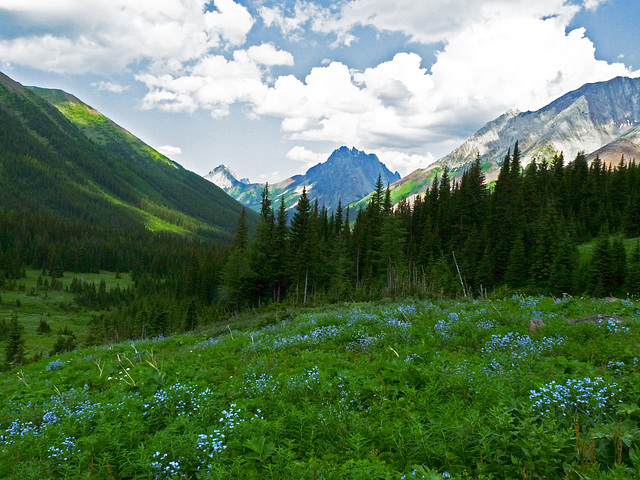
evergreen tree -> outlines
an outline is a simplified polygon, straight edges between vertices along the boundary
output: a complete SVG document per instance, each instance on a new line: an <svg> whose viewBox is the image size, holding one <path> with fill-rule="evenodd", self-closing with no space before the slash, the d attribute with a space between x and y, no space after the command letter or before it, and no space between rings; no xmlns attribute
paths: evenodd
<svg viewBox="0 0 640 480"><path fill-rule="evenodd" d="M479 265L476 271L474 282L479 291L486 291L493 286L494 280L493 274L495 266L494 265L494 260L489 245L487 245L484 251Z"/></svg>
<svg viewBox="0 0 640 480"><path fill-rule="evenodd" d="M311 205L306 193L306 188L303 188L303 192L297 204L295 212L292 219L290 237L290 245L292 282L296 287L296 296L302 295L303 300L305 303L308 295L309 280L313 278L313 252L314 254L312 215Z"/></svg>
<svg viewBox="0 0 640 480"><path fill-rule="evenodd" d="M282 195L276 219L273 242L273 253L274 257L273 264L275 279L275 289L274 293L275 301L280 302L285 294L287 286L287 245L289 230L287 225L288 221L284 198L284 195Z"/></svg>
<svg viewBox="0 0 640 480"><path fill-rule="evenodd" d="M529 261L526 255L524 241L521 234L514 243L509 256L509 260L505 276L505 280L508 286L516 288L521 287L526 284L528 277Z"/></svg>
<svg viewBox="0 0 640 480"><path fill-rule="evenodd" d="M381 273L384 277L386 281L387 289L390 290L398 285L400 277L403 276L405 264L403 252L403 246L406 233L403 228L400 215L391 215L384 217L379 253L380 257Z"/></svg>
<svg viewBox="0 0 640 480"><path fill-rule="evenodd" d="M637 241L630 257L630 260L628 268L626 289L630 294L638 296L640 295L640 240Z"/></svg>
<svg viewBox="0 0 640 480"><path fill-rule="evenodd" d="M246 212L243 206L237 224L234 239L232 244L232 248L242 250L246 249L248 242L248 232L246 218Z"/></svg>
<svg viewBox="0 0 640 480"><path fill-rule="evenodd" d="M252 283L255 278L255 273L251 269L248 256L246 250L239 249L232 251L227 260L222 273L222 277L221 300L226 304L233 307L238 310L250 301L252 292L255 288Z"/></svg>
<svg viewBox="0 0 640 480"><path fill-rule="evenodd" d="M392 205L390 193L390 188L388 184L385 191L385 195L382 209L385 216L388 216L392 214L393 205Z"/></svg>
<svg viewBox="0 0 640 480"><path fill-rule="evenodd" d="M559 233L558 240L553 245L550 253L551 255L549 260L551 264L549 275L549 293L556 295L570 294L574 292L574 275L576 268L578 255L577 250L572 243L570 236L564 227Z"/></svg>
<svg viewBox="0 0 640 480"><path fill-rule="evenodd" d="M611 266L611 285L612 291L622 293L622 290L626 283L627 265L627 258L625 248L621 237L616 237L611 244L611 258L610 262Z"/></svg>
<svg viewBox="0 0 640 480"><path fill-rule="evenodd" d="M275 282L275 271L273 263L275 258L274 249L274 227L275 221L269 191L268 184L266 184L262 193L262 198L260 218L256 232L249 251L249 259L250 269L255 276L252 282L254 289L253 295L259 306L264 299L270 299Z"/></svg>
<svg viewBox="0 0 640 480"><path fill-rule="evenodd" d="M594 297L602 297L611 295L612 282L611 247L609 240L605 235L600 235L596 241L590 265L589 280L587 292Z"/></svg>
<svg viewBox="0 0 640 480"><path fill-rule="evenodd" d="M24 340L22 336L24 329L24 327L19 323L17 314L13 313L8 325L7 342L5 349L5 360L8 365L20 365L25 362L24 345Z"/></svg>

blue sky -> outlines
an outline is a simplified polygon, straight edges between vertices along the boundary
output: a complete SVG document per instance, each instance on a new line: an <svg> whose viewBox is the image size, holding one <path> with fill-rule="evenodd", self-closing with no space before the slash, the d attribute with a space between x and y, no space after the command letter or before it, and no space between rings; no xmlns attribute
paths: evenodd
<svg viewBox="0 0 640 480"><path fill-rule="evenodd" d="M391 168L405 175L443 156L486 123L510 109L535 110L585 83L606 80L619 75L640 76L640 3L636 0L369 0L316 1L310 0L91 0L1 0L0 5L0 70L23 84L59 88L72 93L187 168L203 175L222 162L251 181L278 181L326 159L333 149L346 144L376 154Z"/></svg>

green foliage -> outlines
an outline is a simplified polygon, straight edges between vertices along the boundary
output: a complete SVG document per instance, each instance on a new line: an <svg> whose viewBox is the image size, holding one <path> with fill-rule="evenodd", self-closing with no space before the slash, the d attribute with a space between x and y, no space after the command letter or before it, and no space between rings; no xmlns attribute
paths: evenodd
<svg viewBox="0 0 640 480"><path fill-rule="evenodd" d="M7 326L5 356L5 363L10 366L23 364L25 360L24 342L25 343L23 336L24 328L19 322L17 314L13 313Z"/></svg>
<svg viewBox="0 0 640 480"><path fill-rule="evenodd" d="M348 306L247 314L190 335L122 343L73 351L22 366L17 379L0 376L0 432L2 444L0 477L11 479L59 477L172 478L433 478L638 478L640 442L638 304L630 301L611 303L594 300L515 296L507 300L392 304L361 303ZM567 319L594 313L625 315L627 322L614 328L609 323L568 325ZM534 315L546 324L527 336L528 320ZM593 384L597 389L581 388Z"/></svg>

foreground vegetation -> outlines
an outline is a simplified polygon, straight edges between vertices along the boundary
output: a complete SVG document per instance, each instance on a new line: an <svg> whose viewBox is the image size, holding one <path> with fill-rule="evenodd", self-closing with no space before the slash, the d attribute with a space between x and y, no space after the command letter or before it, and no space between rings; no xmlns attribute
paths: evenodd
<svg viewBox="0 0 640 480"><path fill-rule="evenodd" d="M0 477L5 478L432 478L637 478L640 474L640 341L640 303L630 301L512 296L503 300L354 304L317 309L273 310L239 316L188 335L92 347L40 360L0 375ZM527 329L532 318L545 322L532 333ZM592 321L573 324L567 321L589 315Z"/></svg>

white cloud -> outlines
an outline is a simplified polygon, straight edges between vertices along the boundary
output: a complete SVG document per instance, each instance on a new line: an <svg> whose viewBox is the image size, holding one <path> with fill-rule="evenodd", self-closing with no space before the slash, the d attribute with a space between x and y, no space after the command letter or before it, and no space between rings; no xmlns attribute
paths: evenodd
<svg viewBox="0 0 640 480"><path fill-rule="evenodd" d="M336 41L334 45L344 44L349 46L357 38L348 31L355 25L340 19L335 15L337 8L325 8L312 2L298 0L294 7L292 15L288 15L281 6L269 7L260 7L258 10L264 24L268 27L277 27L288 38L292 40L302 40L304 31L309 25L312 30L323 33L332 33L336 35Z"/></svg>
<svg viewBox="0 0 640 480"><path fill-rule="evenodd" d="M384 150L375 152L379 159L392 171L398 171L403 176L417 169L426 167L437 160L436 157L428 153L424 155L414 154L408 154L402 151Z"/></svg>
<svg viewBox="0 0 640 480"><path fill-rule="evenodd" d="M249 59L257 64L267 66L293 66L294 62L293 56L288 52L276 49L276 47L272 44L262 44L258 46L251 46L246 52L246 54Z"/></svg>
<svg viewBox="0 0 640 480"><path fill-rule="evenodd" d="M45 1L41 0L5 0L0 5L0 13L14 14L25 30L32 29L41 33L0 41L0 61L61 73L76 73L120 71L142 61L157 65L178 67L185 63L199 58L216 48L235 47L244 43L254 21L247 9L231 0L214 0L215 11L205 11L208 0L135 0L96 0L89 2L82 0Z"/></svg>
<svg viewBox="0 0 640 480"><path fill-rule="evenodd" d="M329 155L325 153L317 153L307 149L302 146L294 146L286 155L287 159L302 163L309 167L317 164L326 161Z"/></svg>
<svg viewBox="0 0 640 480"><path fill-rule="evenodd" d="M107 91L113 93L122 93L130 88L127 84L124 86L116 83L110 82L101 81L92 83L90 85L100 91Z"/></svg>
<svg viewBox="0 0 640 480"><path fill-rule="evenodd" d="M263 44L258 46L253 46L246 50L235 50L232 61L221 55L210 55L204 56L192 66L186 67L179 73L152 74L148 73L137 75L136 79L144 83L149 90L142 102L143 109L158 108L168 111L183 111L192 112L199 108L210 110L214 117L218 118L228 115L230 106L235 103L260 104L268 88L264 79L272 65L293 65L293 58L290 53L278 50L271 44Z"/></svg>
<svg viewBox="0 0 640 480"><path fill-rule="evenodd" d="M577 29L567 33L565 25L557 18L540 19L532 18L514 18L507 22L495 21L488 24L476 25L462 32L450 41L440 54L432 68L438 122L458 122L480 116L494 116L514 107L524 110L540 108L559 96L588 82L607 80L619 75L630 75L630 71L621 63L610 64L595 59L595 49L591 41L584 37L584 29Z"/></svg>
<svg viewBox="0 0 640 480"><path fill-rule="evenodd" d="M594 47L582 28L567 32L567 25L580 7L563 0L455 0L426 2L373 0L355 0L345 4L329 26L327 9L315 19L314 27L347 31L357 24L368 24L380 29L402 31L417 41L445 41L430 72L421 66L422 59L415 53L399 53L392 60L361 71L350 70L347 65L335 62L312 70L303 81L291 76L280 77L269 89L262 102L253 107L257 114L282 118L282 129L291 139L324 141L357 145L370 151L386 153L389 163L403 170L432 161L433 156L426 153L428 149L449 148L456 131L475 129L509 109L538 109L563 94L588 82L607 80L616 76L634 74L621 63L610 64L596 59ZM594 8L595 1L587 1L583 7Z"/></svg>
<svg viewBox="0 0 640 480"><path fill-rule="evenodd" d="M163 146L159 146L156 150L163 155L167 156L168 157L176 156L182 154L182 149L179 147L168 145L164 145Z"/></svg>
<svg viewBox="0 0 640 480"><path fill-rule="evenodd" d="M568 21L583 7L593 9L606 0L581 0L577 4L569 0L431 0L427 1L403 0L353 0L342 2L331 8L323 8L312 2L299 0L290 15L280 7L262 7L259 11L265 25L278 27L285 35L302 31L305 27L321 33L336 35L337 43L351 44L355 38L350 32L357 26L370 26L380 31L401 32L417 42L428 43L444 42L472 25L500 17L507 19L517 16L542 18L556 16Z"/></svg>

